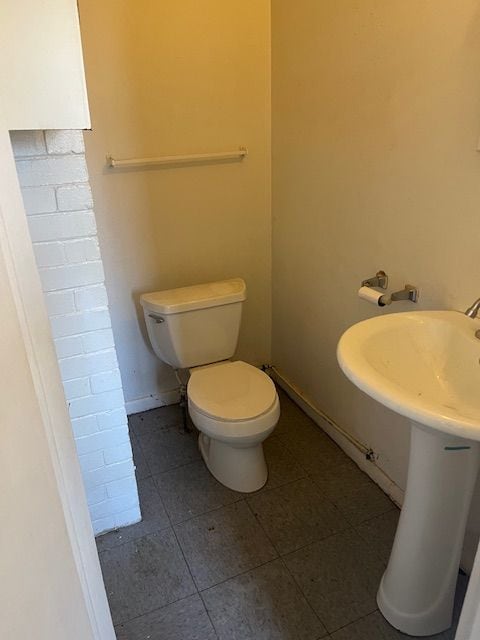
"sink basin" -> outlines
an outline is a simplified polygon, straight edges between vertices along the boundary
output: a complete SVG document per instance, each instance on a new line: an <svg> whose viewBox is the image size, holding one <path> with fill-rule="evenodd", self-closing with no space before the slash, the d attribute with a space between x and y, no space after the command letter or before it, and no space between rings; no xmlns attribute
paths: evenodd
<svg viewBox="0 0 480 640"><path fill-rule="evenodd" d="M394 411L426 426L461 437L480 440L480 339L475 337L475 332L480 329L480 320L472 319L457 311L420 311L407 313L390 314L360 322L346 331L339 342L337 354L339 363L346 376L365 393Z"/></svg>
<svg viewBox="0 0 480 640"><path fill-rule="evenodd" d="M472 319L457 311L417 311L379 316L359 323L348 329L339 340L337 355L340 366L347 377L360 389L378 402L409 419L411 433L407 488L391 555L377 594L378 608L391 624L404 633L414 636L434 635L447 629L451 625L456 582L468 514L480 462L480 340L474 335L480 328L480 320Z"/></svg>

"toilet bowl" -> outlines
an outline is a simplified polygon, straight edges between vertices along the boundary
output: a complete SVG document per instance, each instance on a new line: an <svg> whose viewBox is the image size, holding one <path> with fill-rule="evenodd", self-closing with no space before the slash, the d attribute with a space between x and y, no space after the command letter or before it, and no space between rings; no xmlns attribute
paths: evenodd
<svg viewBox="0 0 480 640"><path fill-rule="evenodd" d="M279 401L273 381L262 371L242 361L231 361L237 345L243 303L246 299L246 284L241 278L227 280L144 294L141 298L149 339L156 355L176 370L189 369L190 375L187 390L189 413L194 424L200 432L199 447L206 465L214 477L227 487L242 492L254 492L265 484L268 475L262 444L275 427L280 415Z"/></svg>
<svg viewBox="0 0 480 640"><path fill-rule="evenodd" d="M280 412L278 396L274 384L264 372L242 361L215 364L192 371L187 390L189 413L192 421L199 431L199 448L206 465L214 477L227 487L240 492L252 492L258 490L265 484L268 474L262 446L263 441L271 434L278 420Z"/></svg>

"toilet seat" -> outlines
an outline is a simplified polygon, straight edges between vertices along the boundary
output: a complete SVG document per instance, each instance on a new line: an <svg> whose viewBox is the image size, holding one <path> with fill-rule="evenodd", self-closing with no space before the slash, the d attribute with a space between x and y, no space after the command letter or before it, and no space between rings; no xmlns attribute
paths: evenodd
<svg viewBox="0 0 480 640"><path fill-rule="evenodd" d="M261 442L270 435L278 421L280 413L280 407L278 397L277 397L272 407L261 415L248 420L238 421L231 422L210 417L198 410L196 406L189 400L188 405L190 416L197 429L209 437L220 441L229 443L236 446L248 446L259 441Z"/></svg>
<svg viewBox="0 0 480 640"><path fill-rule="evenodd" d="M264 440L273 430L278 420L280 411L278 397L274 384L266 374L258 369L241 361L235 361L201 368L193 371L187 387L188 406L190 415L197 428L209 437L240 446L249 446L253 443Z"/></svg>
<svg viewBox="0 0 480 640"><path fill-rule="evenodd" d="M277 398L275 386L269 376L257 368L242 361L234 361L201 368L192 372L188 385L187 392L190 405L198 412L212 419L233 423L252 420L271 410Z"/></svg>

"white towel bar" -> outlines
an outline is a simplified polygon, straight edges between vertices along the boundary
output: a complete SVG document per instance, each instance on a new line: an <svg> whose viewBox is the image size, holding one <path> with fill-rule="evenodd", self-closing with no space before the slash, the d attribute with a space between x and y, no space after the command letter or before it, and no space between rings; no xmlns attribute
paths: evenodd
<svg viewBox="0 0 480 640"><path fill-rule="evenodd" d="M167 156L152 158L126 159L115 159L111 156L107 156L107 165L112 168L126 168L143 167L166 166L173 166L185 164L198 164L212 162L218 162L232 160L242 160L248 155L248 151L245 147L241 147L235 151L185 155Z"/></svg>

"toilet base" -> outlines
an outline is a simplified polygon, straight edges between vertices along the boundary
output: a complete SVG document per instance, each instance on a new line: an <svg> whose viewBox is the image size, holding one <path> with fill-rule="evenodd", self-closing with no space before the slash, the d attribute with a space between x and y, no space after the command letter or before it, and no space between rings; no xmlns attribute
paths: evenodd
<svg viewBox="0 0 480 640"><path fill-rule="evenodd" d="M241 448L233 447L226 443L211 438L200 432L198 441L199 449L207 467L212 475L223 485L235 491L247 493L256 491L263 487L267 481L268 473L264 455L262 443Z"/></svg>

